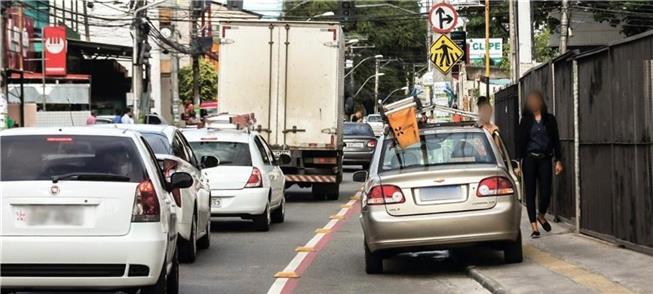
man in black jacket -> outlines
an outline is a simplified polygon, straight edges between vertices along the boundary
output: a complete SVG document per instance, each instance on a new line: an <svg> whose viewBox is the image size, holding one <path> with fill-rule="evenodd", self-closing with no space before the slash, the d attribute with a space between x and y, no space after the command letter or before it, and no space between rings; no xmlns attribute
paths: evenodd
<svg viewBox="0 0 653 294"><path fill-rule="evenodd" d="M520 122L517 137L517 157L522 160L526 202L529 219L533 230L531 237L536 238L540 236L538 221L547 232L552 228L545 218L550 202L552 186L552 170L557 175L563 171L562 159L557 122L554 116L548 113L542 92L534 91L527 96L526 110ZM536 214L536 196L539 191L539 214ZM551 165L555 162L555 167Z"/></svg>

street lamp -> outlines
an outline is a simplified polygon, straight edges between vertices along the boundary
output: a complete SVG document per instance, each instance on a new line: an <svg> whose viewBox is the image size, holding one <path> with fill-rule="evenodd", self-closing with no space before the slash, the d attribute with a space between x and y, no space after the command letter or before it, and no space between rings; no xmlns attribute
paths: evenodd
<svg viewBox="0 0 653 294"><path fill-rule="evenodd" d="M384 73L375 73L375 74L368 77L357 91L352 97L353 98L355 98L362 90L366 84L370 80L373 78L377 78L378 77L383 76L386 74Z"/></svg>
<svg viewBox="0 0 653 294"><path fill-rule="evenodd" d="M379 54L376 55L367 57L362 60L357 64L346 74L345 74L344 78L345 78L350 75L350 74L354 72L354 70L358 67L364 62L368 60L373 58L378 59L384 58L383 57L383 55Z"/></svg>
<svg viewBox="0 0 653 294"><path fill-rule="evenodd" d="M406 86L403 87L395 89L388 94L381 102L381 104L384 104L395 92L404 90L402 91L408 90L408 87Z"/></svg>
<svg viewBox="0 0 653 294"><path fill-rule="evenodd" d="M328 11L317 15L315 15L307 19L306 21L309 21L314 18L326 17L330 17L335 16L335 13L332 11Z"/></svg>

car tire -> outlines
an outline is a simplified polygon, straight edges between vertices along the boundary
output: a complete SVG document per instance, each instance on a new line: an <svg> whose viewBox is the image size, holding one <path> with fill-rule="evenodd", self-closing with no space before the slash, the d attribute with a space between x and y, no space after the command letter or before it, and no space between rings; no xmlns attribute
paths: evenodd
<svg viewBox="0 0 653 294"><path fill-rule="evenodd" d="M166 272L166 262L164 262L159 276L157 282L153 285L145 287L142 288L140 292L142 294L168 294L168 284L169 286L168 279L168 275Z"/></svg>
<svg viewBox="0 0 653 294"><path fill-rule="evenodd" d="M336 184L327 185L325 191L326 196L324 197L328 200L338 200L339 196L339 184L336 183Z"/></svg>
<svg viewBox="0 0 653 294"><path fill-rule="evenodd" d="M196 218L197 217L193 216L191 225L191 229L189 239L191 240L186 240L182 238L178 238L179 246L179 260L184 263L192 263L196 260L197 250L197 246L196 242L195 237L197 233L197 227Z"/></svg>
<svg viewBox="0 0 653 294"><path fill-rule="evenodd" d="M383 273L383 259L380 255L373 253L369 250L367 245L366 244L364 245L365 249L365 270L367 274L379 274Z"/></svg>
<svg viewBox="0 0 653 294"><path fill-rule="evenodd" d="M167 281L167 293L170 294L178 294L179 292L179 263L177 254L175 254L175 258L172 264L172 267L170 273L168 274Z"/></svg>
<svg viewBox="0 0 653 294"><path fill-rule="evenodd" d="M285 219L285 196L283 196L279 207L272 212L271 219L272 223L283 223Z"/></svg>
<svg viewBox="0 0 653 294"><path fill-rule="evenodd" d="M197 244L197 248L200 249L207 249L210 247L211 227L211 220L209 219L207 223L206 230L206 234L199 239L198 238Z"/></svg>
<svg viewBox="0 0 653 294"><path fill-rule="evenodd" d="M261 232L269 231L271 222L271 214L269 202L268 202L263 213L259 215L254 216L253 220L255 226L258 231L263 231Z"/></svg>
<svg viewBox="0 0 653 294"><path fill-rule="evenodd" d="M521 232L519 232L517 240L507 243L503 249L504 253L504 260L506 264L515 263L522 263L523 259L522 241Z"/></svg>

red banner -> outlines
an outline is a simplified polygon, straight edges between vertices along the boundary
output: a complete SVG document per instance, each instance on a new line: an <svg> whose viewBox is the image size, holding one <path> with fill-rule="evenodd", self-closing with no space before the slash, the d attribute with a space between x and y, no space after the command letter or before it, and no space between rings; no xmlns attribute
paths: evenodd
<svg viewBox="0 0 653 294"><path fill-rule="evenodd" d="M45 70L44 74L53 76L66 75L67 73L67 44L66 31L65 27L43 27L43 39L44 41L43 46L45 61Z"/></svg>

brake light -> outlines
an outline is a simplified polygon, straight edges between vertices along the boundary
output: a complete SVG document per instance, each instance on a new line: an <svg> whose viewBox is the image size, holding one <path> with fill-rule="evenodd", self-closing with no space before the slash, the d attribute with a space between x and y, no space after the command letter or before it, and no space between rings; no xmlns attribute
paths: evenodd
<svg viewBox="0 0 653 294"><path fill-rule="evenodd" d="M375 148L377 144L377 140L371 139L373 140L369 140L367 143L367 147L370 148Z"/></svg>
<svg viewBox="0 0 653 294"><path fill-rule="evenodd" d="M514 190L513 186L511 182L508 178L497 176L491 177L481 180L478 186L476 194L478 197L493 196L498 196L514 194Z"/></svg>
<svg viewBox="0 0 653 294"><path fill-rule="evenodd" d="M262 187L262 179L261 174L259 169L255 167L254 166L247 182L245 186L245 188L253 188Z"/></svg>
<svg viewBox="0 0 653 294"><path fill-rule="evenodd" d="M147 179L139 184L136 189L135 199L133 209L132 218L132 222L156 222L160 221L160 207L158 198L153 184L151 180Z"/></svg>
<svg viewBox="0 0 653 294"><path fill-rule="evenodd" d="M47 140L47 142L71 142L74 140L70 137L48 137Z"/></svg>
<svg viewBox="0 0 653 294"><path fill-rule="evenodd" d="M400 188L396 186L392 185L379 185L371 188L367 194L367 205L373 205L392 204L405 203L405 198Z"/></svg>

